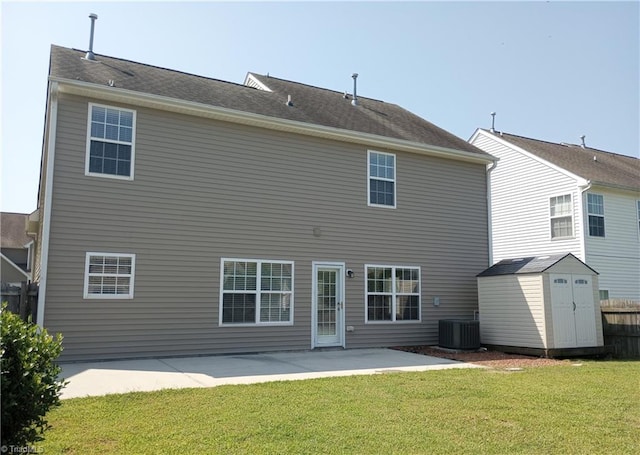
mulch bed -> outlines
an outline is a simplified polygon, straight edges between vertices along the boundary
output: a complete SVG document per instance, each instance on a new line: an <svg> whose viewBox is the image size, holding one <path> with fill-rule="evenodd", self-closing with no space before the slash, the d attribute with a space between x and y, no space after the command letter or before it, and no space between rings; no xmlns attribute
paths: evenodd
<svg viewBox="0 0 640 455"><path fill-rule="evenodd" d="M404 346L393 348L396 349L419 354L477 364L497 369L520 369L534 367L561 365L571 364L570 361L505 353L503 352L482 349L478 351L459 351L447 350L431 346Z"/></svg>

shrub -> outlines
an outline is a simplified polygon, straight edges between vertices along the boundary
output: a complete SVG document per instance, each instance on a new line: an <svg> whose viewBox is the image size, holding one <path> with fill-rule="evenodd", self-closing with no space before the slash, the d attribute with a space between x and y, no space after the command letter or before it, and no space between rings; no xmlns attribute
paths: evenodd
<svg viewBox="0 0 640 455"><path fill-rule="evenodd" d="M52 408L60 405L59 393L66 383L56 378L62 369L54 362L62 351L62 338L60 334L55 338L47 334L46 330L40 330L35 323L22 321L19 316L8 311L5 302L0 310L1 316L0 373L1 389L1 445L23 447L29 444L43 439L42 434L49 426L45 418L46 413Z"/></svg>

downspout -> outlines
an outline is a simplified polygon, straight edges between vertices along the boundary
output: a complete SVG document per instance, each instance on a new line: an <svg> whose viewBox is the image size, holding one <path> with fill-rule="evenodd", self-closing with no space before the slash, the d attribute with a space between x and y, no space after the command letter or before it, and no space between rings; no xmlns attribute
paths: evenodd
<svg viewBox="0 0 640 455"><path fill-rule="evenodd" d="M489 262L488 266L493 265L493 252L492 250L493 246L492 237L492 211L491 188L491 172L497 167L498 162L496 159L486 171L487 207L487 216L488 238L488 254Z"/></svg>
<svg viewBox="0 0 640 455"><path fill-rule="evenodd" d="M50 234L51 212L54 170L56 136L57 126L58 90L58 82L51 82L49 93L49 103L50 109L46 127L46 131L48 134L48 139L46 147L46 165L44 197L44 211L42 215L42 230L40 266L40 273L37 315L36 319L37 323L40 328L44 328L44 319L48 269L48 257L50 238Z"/></svg>
<svg viewBox="0 0 640 455"><path fill-rule="evenodd" d="M587 262L586 253L586 242L587 234L586 227L588 226L588 222L585 218L585 206L586 202L584 198L584 195L592 186L591 182L587 181L587 183L583 185L578 186L580 198L579 212L580 220L580 227L581 231L580 240L580 255L579 259L586 263Z"/></svg>

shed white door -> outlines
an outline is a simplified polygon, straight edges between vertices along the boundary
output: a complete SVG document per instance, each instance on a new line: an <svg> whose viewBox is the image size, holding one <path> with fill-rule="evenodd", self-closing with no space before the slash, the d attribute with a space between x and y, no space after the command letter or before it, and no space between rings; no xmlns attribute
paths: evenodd
<svg viewBox="0 0 640 455"><path fill-rule="evenodd" d="M597 346L596 334L595 307L591 275L550 274L554 342L555 348L565 348Z"/></svg>

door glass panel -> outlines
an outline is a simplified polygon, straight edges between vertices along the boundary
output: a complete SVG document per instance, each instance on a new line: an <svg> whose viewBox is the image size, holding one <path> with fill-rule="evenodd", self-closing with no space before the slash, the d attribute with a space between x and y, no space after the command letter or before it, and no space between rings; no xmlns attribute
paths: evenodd
<svg viewBox="0 0 640 455"><path fill-rule="evenodd" d="M325 271L319 270L317 278L317 332L319 336L336 335L336 306L337 302L336 295L336 284L337 273L334 271Z"/></svg>

